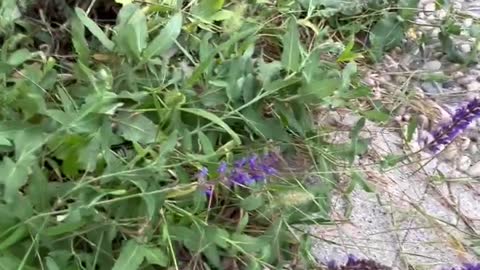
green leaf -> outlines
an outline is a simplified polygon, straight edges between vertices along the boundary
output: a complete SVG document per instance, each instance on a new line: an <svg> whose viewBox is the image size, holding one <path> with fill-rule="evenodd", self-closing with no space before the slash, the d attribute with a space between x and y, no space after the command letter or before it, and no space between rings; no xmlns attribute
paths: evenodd
<svg viewBox="0 0 480 270"><path fill-rule="evenodd" d="M351 172L352 182L359 186L366 192L371 193L375 192L375 188L364 179L363 176L358 173L354 171L352 173Z"/></svg>
<svg viewBox="0 0 480 270"><path fill-rule="evenodd" d="M324 98L333 94L338 88L341 84L340 79L330 78L328 79L324 79L316 80L318 79L313 79L303 85L299 90L299 95L301 95L303 101L307 103L316 103L320 102Z"/></svg>
<svg viewBox="0 0 480 270"><path fill-rule="evenodd" d="M264 200L263 196L255 194L252 194L245 198L240 202L240 206L244 209L248 211L252 211L256 209L257 209L263 205L264 205Z"/></svg>
<svg viewBox="0 0 480 270"><path fill-rule="evenodd" d="M203 253L207 259L209 263L210 263L215 267L218 269L222 269L221 261L219 251L215 245L211 245L212 244L209 245L203 249Z"/></svg>
<svg viewBox="0 0 480 270"><path fill-rule="evenodd" d="M147 144L155 142L156 138L157 131L157 127L150 119L145 116L141 114L130 114L125 112L118 115L118 131L122 137L129 141Z"/></svg>
<svg viewBox="0 0 480 270"><path fill-rule="evenodd" d="M374 25L370 33L369 37L371 44L371 54L374 60L376 61L380 60L383 56L384 52L393 48L401 44L401 42L404 36L403 25L398 19L396 13L387 13L384 18L383 18Z"/></svg>
<svg viewBox="0 0 480 270"><path fill-rule="evenodd" d="M207 237L210 237L210 240L214 242L215 244L224 249L228 248L228 240L230 237L229 233L227 230L220 228L213 228L215 229L211 231L211 234L209 230L207 233Z"/></svg>
<svg viewBox="0 0 480 270"><path fill-rule="evenodd" d="M179 35L181 31L182 25L182 14L178 13L174 15L156 37L153 39L145 50L143 56L143 60L149 60L152 56L160 55L165 52L172 47Z"/></svg>
<svg viewBox="0 0 480 270"><path fill-rule="evenodd" d="M69 222L63 223L50 227L49 227L43 231L44 234L50 236L57 236L65 234L69 234L74 232L84 226L87 223L84 221L72 221L74 222Z"/></svg>
<svg viewBox="0 0 480 270"><path fill-rule="evenodd" d="M407 158L406 156L402 155L398 155L388 154L381 162L381 168L383 169L390 168L401 162Z"/></svg>
<svg viewBox="0 0 480 270"><path fill-rule="evenodd" d="M418 6L419 0L399 0L398 5L398 6L400 13L399 13L403 20L413 20L417 12L417 8Z"/></svg>
<svg viewBox="0 0 480 270"><path fill-rule="evenodd" d="M72 43L75 50L77 54L79 59L82 63L86 64L88 63L88 59L90 52L87 41L85 38L85 33L84 26L81 22L77 16L72 16L71 21L71 27Z"/></svg>
<svg viewBox="0 0 480 270"><path fill-rule="evenodd" d="M4 157L2 163L0 163L0 174L3 176L0 181L4 186L4 199L8 202L12 202L14 198L17 194L20 188L27 183L28 176L29 172L29 167L21 163L23 162L17 163L13 162L9 157Z"/></svg>
<svg viewBox="0 0 480 270"><path fill-rule="evenodd" d="M241 140L239 136L220 118L214 114L202 109L194 108L181 108L180 110L196 115L209 120L215 124L221 127L228 133L229 133L233 140L239 145L241 144Z"/></svg>
<svg viewBox="0 0 480 270"><path fill-rule="evenodd" d="M24 238L28 235L28 231L26 225L22 225L18 227L17 227L12 233L8 235L8 237L1 241L0 244L0 250L4 250L10 247L18 242Z"/></svg>
<svg viewBox="0 0 480 270"><path fill-rule="evenodd" d="M418 118L416 117L412 117L409 122L408 126L407 127L406 141L409 142L412 140L413 136L414 133L417 127L418 122Z"/></svg>
<svg viewBox="0 0 480 270"><path fill-rule="evenodd" d="M353 75L355 75L357 72L357 66L355 62L349 62L344 68L342 71L342 83L341 88L342 92L343 92L347 91L350 87Z"/></svg>
<svg viewBox="0 0 480 270"><path fill-rule="evenodd" d="M77 7L76 6L75 11L76 15L89 31L101 42L103 46L109 50L113 50L113 49L115 45L106 35L94 21L89 18L85 12L81 9Z"/></svg>
<svg viewBox="0 0 480 270"><path fill-rule="evenodd" d="M364 126L366 121L365 118L361 118L355 125L352 130L351 132L352 146L352 155L349 161L350 161L350 165L352 165L355 158L358 153L357 147L358 149L358 144L359 134L361 130L362 130Z"/></svg>
<svg viewBox="0 0 480 270"><path fill-rule="evenodd" d="M198 6L196 8L195 6L195 11L194 13L200 17L207 20L223 7L224 3L224 0L201 0Z"/></svg>
<svg viewBox="0 0 480 270"><path fill-rule="evenodd" d="M354 61L359 58L360 58L364 57L360 54L351 52L354 46L355 42L355 40L353 36L352 36L349 41L349 42L343 51L339 56L337 59L337 62L347 62Z"/></svg>
<svg viewBox="0 0 480 270"><path fill-rule="evenodd" d="M262 247L261 247L259 239L245 234L238 233L234 233L233 235L232 233L231 241L235 243L232 247L242 252L249 254L251 254L261 250Z"/></svg>
<svg viewBox="0 0 480 270"><path fill-rule="evenodd" d="M19 49L12 53L8 58L7 63L12 66L17 66L22 64L26 61L30 59L35 55L26 49Z"/></svg>
<svg viewBox="0 0 480 270"><path fill-rule="evenodd" d="M164 267L168 266L169 259L168 257L163 250L159 248L149 247L143 247L142 251L145 257L145 259L149 264L162 266Z"/></svg>
<svg viewBox="0 0 480 270"><path fill-rule="evenodd" d="M190 78L188 79L187 84L188 86L192 86L200 79L202 74L207 70L208 70L211 65L215 59L215 55L224 50L237 43L241 40L255 33L258 29L255 27L250 27L250 28L241 32L237 32L231 35L229 40L215 47L215 50L211 51L201 62L195 69Z"/></svg>
<svg viewBox="0 0 480 270"><path fill-rule="evenodd" d="M300 56L301 58L300 45L299 40L300 38L297 25L295 19L291 18L288 22L287 31L282 40L283 45L283 49L281 59L283 66L287 69L291 71L295 72L299 71L300 65Z"/></svg>
<svg viewBox="0 0 480 270"><path fill-rule="evenodd" d="M58 265L54 260L53 258L49 257L48 256L45 260L46 264L48 270L61 270L61 269Z"/></svg>
<svg viewBox="0 0 480 270"><path fill-rule="evenodd" d="M362 112L361 114L369 120L376 122L386 122L390 119L390 115L382 111L377 109L372 109L374 110L366 111Z"/></svg>
<svg viewBox="0 0 480 270"><path fill-rule="evenodd" d="M142 10L136 5L125 5L120 11L118 17L119 22L116 28L117 32L115 39L116 44L119 50L124 53L136 59L139 59L142 52L147 45L148 32L147 27L147 23L145 15Z"/></svg>
<svg viewBox="0 0 480 270"><path fill-rule="evenodd" d="M247 125L257 134L262 137L266 139L270 139L278 141L289 141L290 138L283 125L278 119L274 118L264 118L261 114L258 109L256 109L249 107L241 111L246 120Z"/></svg>
<svg viewBox="0 0 480 270"><path fill-rule="evenodd" d="M215 153L215 151L211 141L210 140L202 131L199 131L198 134L199 138L199 142L201 146L201 148L204 154L209 155Z"/></svg>
<svg viewBox="0 0 480 270"><path fill-rule="evenodd" d="M144 248L137 243L133 240L129 240L124 243L121 249L120 255L113 266L112 270L135 270L139 268L144 259Z"/></svg>

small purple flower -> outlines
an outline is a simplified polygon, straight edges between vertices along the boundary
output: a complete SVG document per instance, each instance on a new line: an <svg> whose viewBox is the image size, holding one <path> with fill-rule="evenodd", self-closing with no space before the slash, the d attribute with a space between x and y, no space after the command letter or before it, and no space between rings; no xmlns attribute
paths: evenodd
<svg viewBox="0 0 480 270"><path fill-rule="evenodd" d="M208 169L206 167L202 167L199 173L198 172L198 177L205 178L208 176Z"/></svg>
<svg viewBox="0 0 480 270"><path fill-rule="evenodd" d="M242 159L235 161L234 164L235 168L243 168L246 164L247 163L247 159L246 158L242 158Z"/></svg>
<svg viewBox="0 0 480 270"><path fill-rule="evenodd" d="M217 171L218 173L223 175L224 174L226 173L227 169L227 163L224 161L222 161L219 166Z"/></svg>
<svg viewBox="0 0 480 270"><path fill-rule="evenodd" d="M266 182L268 176L273 176L278 172L275 168L279 159L275 154L270 153L261 157L255 154L248 157L241 158L233 163L234 164L233 168L229 168L225 161L220 162L217 171L219 175L217 180L224 181L230 185L236 185L249 186L259 182L264 183ZM198 183L206 184L208 177L208 169L203 166L197 174ZM213 187L212 185L205 188L205 194L210 197L213 193Z"/></svg>
<svg viewBox="0 0 480 270"><path fill-rule="evenodd" d="M372 260L362 259L358 259L354 256L353 255L349 255L346 263L342 265L337 264L337 262L333 261L329 261L327 265L327 269L330 270L360 270L358 269L367 270L391 270L391 268L380 264Z"/></svg>
<svg viewBox="0 0 480 270"><path fill-rule="evenodd" d="M452 117L451 122L442 126L438 129L432 133L433 140L428 146L429 150L435 153L439 152L441 148L451 143L459 135L476 119L480 117L480 101L476 98L472 100L465 106L457 109L455 114Z"/></svg>
<svg viewBox="0 0 480 270"><path fill-rule="evenodd" d="M480 270L480 263L476 264L472 264L469 263L465 264L460 268L456 268L456 267L448 269L444 269L447 270Z"/></svg>
<svg viewBox="0 0 480 270"><path fill-rule="evenodd" d="M213 187L212 185L208 185L204 191L205 195L209 198L212 197L213 193Z"/></svg>

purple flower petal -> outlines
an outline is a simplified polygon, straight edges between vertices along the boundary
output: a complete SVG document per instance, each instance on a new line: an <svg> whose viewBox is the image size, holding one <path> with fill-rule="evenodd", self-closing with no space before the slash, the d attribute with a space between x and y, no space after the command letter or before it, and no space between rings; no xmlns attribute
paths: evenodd
<svg viewBox="0 0 480 270"><path fill-rule="evenodd" d="M227 168L227 163L224 161L222 161L219 166L217 170L218 173L220 174L224 174L226 172Z"/></svg>
<svg viewBox="0 0 480 270"><path fill-rule="evenodd" d="M429 150L435 153L439 151L443 147L449 144L455 140L457 136L459 136L475 119L480 117L480 101L476 98L471 101L465 106L457 109L455 113L452 117L452 120L449 124L443 125L438 129L432 133L434 140L428 147Z"/></svg>

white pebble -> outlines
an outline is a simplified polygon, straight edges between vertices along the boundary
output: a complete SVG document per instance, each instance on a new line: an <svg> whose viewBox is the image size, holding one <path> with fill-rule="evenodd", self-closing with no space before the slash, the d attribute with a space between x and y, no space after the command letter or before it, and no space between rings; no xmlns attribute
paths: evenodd
<svg viewBox="0 0 480 270"><path fill-rule="evenodd" d="M462 44L461 46L460 44L460 49L463 53L467 53L471 52L471 48L470 44Z"/></svg>
<svg viewBox="0 0 480 270"><path fill-rule="evenodd" d="M442 63L441 62L437 60L432 60L434 61L430 61L424 64L423 68L426 70L432 71L436 71L440 69L442 65Z"/></svg>
<svg viewBox="0 0 480 270"><path fill-rule="evenodd" d="M471 18L466 18L463 22L464 26L467 28L471 26L472 26L473 23L473 19Z"/></svg>
<svg viewBox="0 0 480 270"><path fill-rule="evenodd" d="M469 171L467 171L470 176L476 177L480 176L480 162L478 162L476 163L467 170Z"/></svg>
<svg viewBox="0 0 480 270"><path fill-rule="evenodd" d="M467 90L470 91L480 91L480 82L476 81L475 81L471 82L471 83L467 85Z"/></svg>
<svg viewBox="0 0 480 270"><path fill-rule="evenodd" d="M474 155L474 154L478 153L479 150L477 145L475 144L471 144L469 148L469 152Z"/></svg>
<svg viewBox="0 0 480 270"><path fill-rule="evenodd" d="M427 3L424 8L424 11L427 12L434 12L436 10L435 3L433 2L429 2L431 3Z"/></svg>
<svg viewBox="0 0 480 270"><path fill-rule="evenodd" d="M466 156L462 156L461 158L457 160L457 168L464 171L468 170L470 167L472 162L470 158Z"/></svg>
<svg viewBox="0 0 480 270"><path fill-rule="evenodd" d="M463 77L462 77L458 79L457 80L458 83L465 86L473 82L474 80L475 82L475 78L471 76L465 76Z"/></svg>
<svg viewBox="0 0 480 270"><path fill-rule="evenodd" d="M439 10L436 13L437 18L441 20L442 20L447 16L447 12L443 9Z"/></svg>

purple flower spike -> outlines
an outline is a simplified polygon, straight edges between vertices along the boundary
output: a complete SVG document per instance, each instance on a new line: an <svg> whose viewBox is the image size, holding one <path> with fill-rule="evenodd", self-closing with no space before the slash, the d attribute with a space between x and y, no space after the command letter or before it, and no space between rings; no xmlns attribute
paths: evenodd
<svg viewBox="0 0 480 270"><path fill-rule="evenodd" d="M467 104L467 105L456 110L456 113L452 117L452 121L447 124L442 126L437 130L432 133L433 137L433 142L428 145L428 149L434 153L440 152L441 148L451 143L459 135L476 119L480 117L480 101L476 98Z"/></svg>
<svg viewBox="0 0 480 270"><path fill-rule="evenodd" d="M480 270L480 263L478 264L464 264L462 268L460 269L463 270Z"/></svg>
<svg viewBox="0 0 480 270"><path fill-rule="evenodd" d="M329 261L327 265L327 269L330 270L384 270L391 270L392 268L382 265L372 260L362 259L358 259L354 256L353 255L349 255L346 263L342 265L337 264L335 261Z"/></svg>
<svg viewBox="0 0 480 270"><path fill-rule="evenodd" d="M242 158L234 162L234 167L229 168L226 162L222 161L217 168L218 176L217 180L218 180L232 186L235 185L249 186L258 183L266 183L268 176L276 175L277 171L275 167L279 157L274 154L269 154L261 156L254 154L250 156ZM203 167L196 175L198 182L205 184L209 177L207 168ZM205 190L206 196L211 196L213 191L212 186Z"/></svg>

